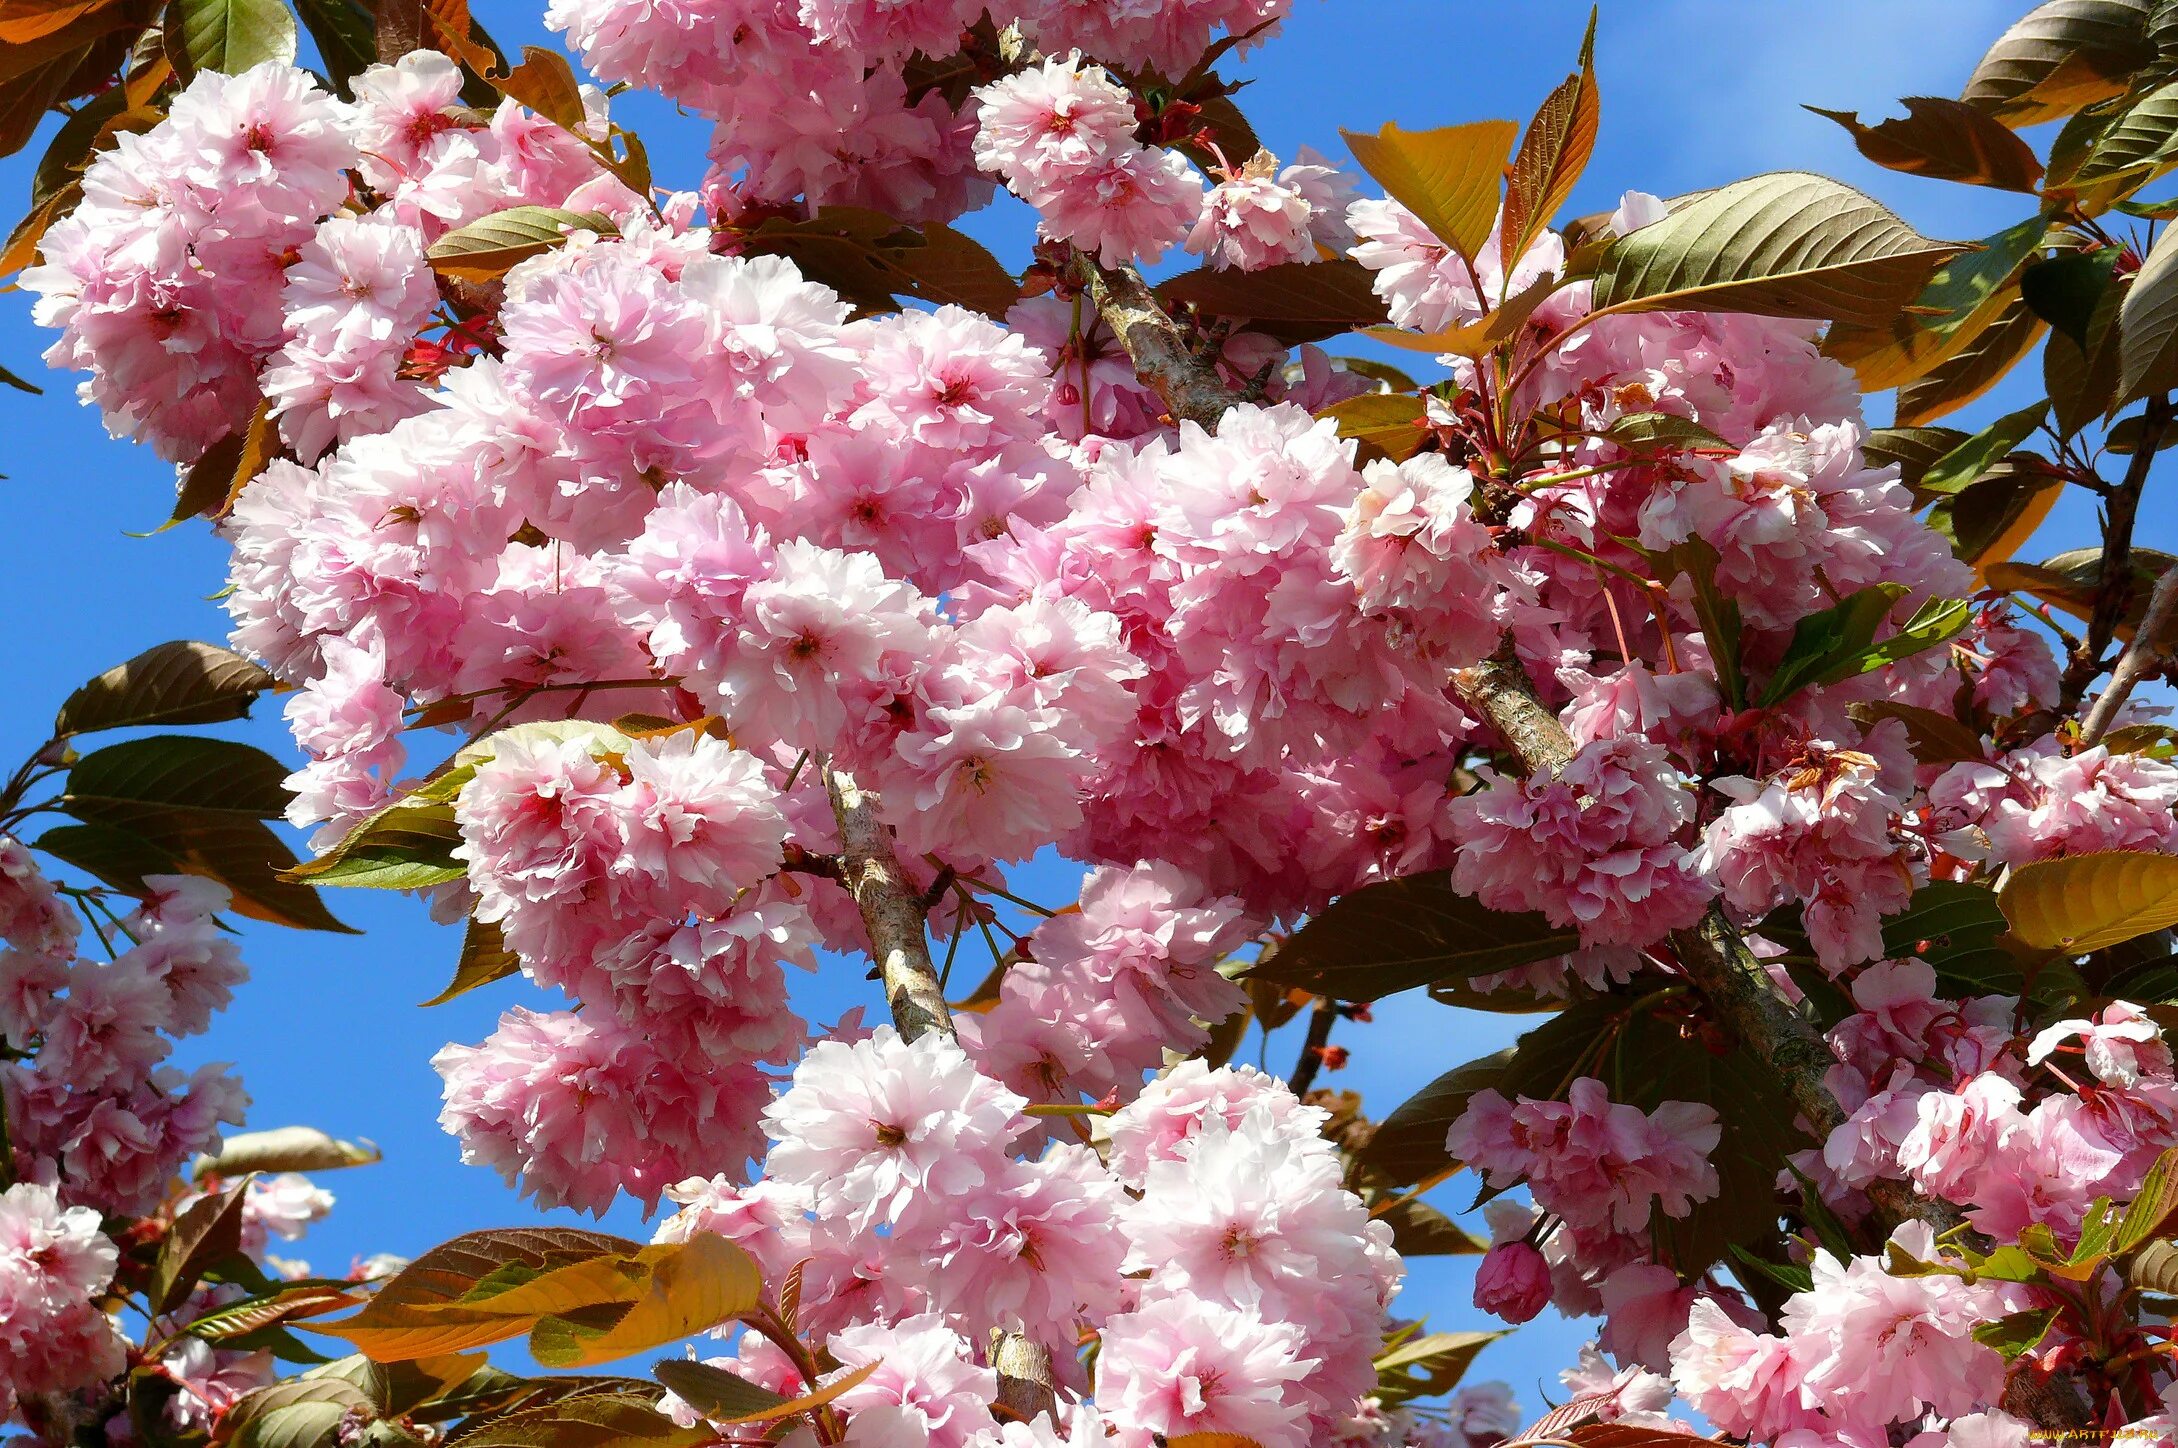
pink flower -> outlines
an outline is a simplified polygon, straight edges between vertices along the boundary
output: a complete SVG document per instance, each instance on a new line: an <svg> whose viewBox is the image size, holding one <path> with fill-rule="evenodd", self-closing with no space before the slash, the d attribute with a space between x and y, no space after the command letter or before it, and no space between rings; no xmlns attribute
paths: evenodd
<svg viewBox="0 0 2178 1448"><path fill-rule="evenodd" d="M1229 1308L1185 1296L1160 1296L1135 1311L1109 1319L1103 1330L1098 1369L1098 1404L1128 1445L1146 1445L1151 1434L1228 1433L1251 1439L1267 1448L1300 1448L1306 1443L1305 1416L1291 1387L1312 1365L1302 1357L1302 1330L1292 1325L1267 1323L1252 1310Z"/></svg>
<svg viewBox="0 0 2178 1448"><path fill-rule="evenodd" d="M2028 1048L2027 1064L2040 1064L2076 1038L2082 1040L2085 1063L2097 1079L2110 1086L2132 1087L2146 1075L2168 1080L2173 1070L2172 1053L2163 1039L2162 1028L2139 1007L2121 1000L2104 1007L2093 1019L2064 1019L2038 1032Z"/></svg>
<svg viewBox="0 0 2178 1448"><path fill-rule="evenodd" d="M1607 1222L1624 1232L1639 1231L1648 1223L1652 1200L1669 1216L1683 1216L1718 1191L1718 1176L1706 1158L1722 1137L1715 1110L1697 1103L1665 1101L1652 1113L1610 1101L1603 1083L1583 1076L1572 1083L1566 1102L1522 1098L1513 1104L1493 1089L1477 1093L1449 1132L1448 1149L1499 1190L1525 1178L1540 1205L1578 1226L1601 1227Z"/></svg>
<svg viewBox="0 0 2178 1448"><path fill-rule="evenodd" d="M1174 151L1139 146L1105 155L1078 168L1068 169L1034 186L1024 198L1040 213L1039 234L1051 240L1066 241L1094 254L1107 266L1133 261L1151 265L1186 235L1200 215L1203 194L1200 178L1183 156Z"/></svg>
<svg viewBox="0 0 2178 1448"><path fill-rule="evenodd" d="M1154 1163L1181 1160L1201 1133L1213 1121L1234 1129L1256 1112L1267 1110L1276 1135L1291 1137L1316 1137L1329 1116L1321 1107L1302 1105L1278 1078L1247 1065L1214 1068L1199 1059L1191 1059L1152 1080L1131 1103L1105 1120L1111 1170L1123 1183L1140 1188Z"/></svg>
<svg viewBox="0 0 2178 1448"><path fill-rule="evenodd" d="M977 164L1024 191L1119 152L1133 149L1137 121L1132 96L1099 67L1084 62L1078 51L1065 56L1051 56L976 91L978 130L974 148Z"/></svg>
<svg viewBox="0 0 2178 1448"><path fill-rule="evenodd" d="M975 1364L969 1342L932 1313L907 1318L893 1325L862 1324L834 1334L825 1345L844 1372L876 1363L877 1373L840 1393L835 1402L851 1416L847 1442L884 1448L908 1442L933 1448L964 1448L975 1435L996 1429L987 1405L998 1395L995 1372Z"/></svg>
<svg viewBox="0 0 2178 1448"><path fill-rule="evenodd" d="M1800 1385L1805 1372L1788 1339L1751 1331L1729 1317L1715 1300L1703 1297L1693 1302L1686 1330L1671 1343L1672 1378L1688 1403L1723 1431L1748 1437L1768 1439L1818 1422Z"/></svg>
<svg viewBox="0 0 2178 1448"><path fill-rule="evenodd" d="M623 756L628 777L624 796L614 803L625 838L624 851L612 867L617 874L648 882L658 891L660 915L678 916L684 908L715 916L728 913L740 893L776 872L788 825L758 757L695 731L682 731L656 742L637 740Z"/></svg>
<svg viewBox="0 0 2178 1448"><path fill-rule="evenodd" d="M1049 386L1047 362L1019 337L965 308L949 305L932 312L906 311L862 325L862 402L850 418L854 425L942 449L989 447L1017 434L1037 432L1033 420L1042 408Z"/></svg>
<svg viewBox="0 0 2178 1448"><path fill-rule="evenodd" d="M1550 1270L1541 1252L1522 1238L1493 1244L1478 1267L1473 1293L1474 1306L1513 1324L1525 1323L1539 1314L1550 1298Z"/></svg>
<svg viewBox="0 0 2178 1448"><path fill-rule="evenodd" d="M764 1127L776 1143L766 1160L767 1176L809 1192L819 1212L839 1215L861 1229L896 1220L924 1196L946 1199L971 1191L1002 1173L1005 1148L1027 1128L1022 1099L979 1074L957 1044L935 1032L908 1043L887 1025L860 1042L822 1041L810 1049L795 1070L793 1085L764 1112Z"/></svg>
<svg viewBox="0 0 2178 1448"><path fill-rule="evenodd" d="M1311 226L1316 210L1299 190L1274 176L1278 162L1267 152L1261 152L1213 187L1204 198L1201 215L1186 240L1189 252L1207 256L1215 269L1258 270L1281 263L1310 261L1315 255Z"/></svg>

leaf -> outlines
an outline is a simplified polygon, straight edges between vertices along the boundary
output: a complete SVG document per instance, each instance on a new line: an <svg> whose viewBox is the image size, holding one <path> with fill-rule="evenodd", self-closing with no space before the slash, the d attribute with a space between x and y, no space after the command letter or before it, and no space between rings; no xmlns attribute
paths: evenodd
<svg viewBox="0 0 2178 1448"><path fill-rule="evenodd" d="M872 1376L883 1363L874 1361L840 1375L810 1392L788 1399L724 1370L704 1363L669 1359L653 1365L652 1371L659 1381L697 1409L710 1422L721 1425L772 1421L814 1409L832 1401Z"/></svg>
<svg viewBox="0 0 2178 1448"><path fill-rule="evenodd" d="M1905 727L1910 749L1920 763L1943 764L1984 758L1980 734L1975 729L1940 711L1886 700L1848 706L1849 717L1866 728L1888 719L1899 720Z"/></svg>
<svg viewBox="0 0 2178 1448"><path fill-rule="evenodd" d="M468 1233L423 1254L379 1288L361 1312L340 1322L311 1325L311 1329L344 1339L375 1362L400 1362L478 1347L519 1335L530 1326L526 1320L454 1306L486 1277L515 1265L540 1274L562 1266L603 1256L631 1256L643 1249L637 1243L607 1234L570 1228L511 1228Z"/></svg>
<svg viewBox="0 0 2178 1448"><path fill-rule="evenodd" d="M2178 923L2178 857L2130 852L2101 852L2030 863L2014 870L1997 896L2014 935L2027 944L2080 956Z"/></svg>
<svg viewBox="0 0 2178 1448"><path fill-rule="evenodd" d="M1957 995L2014 994L2021 987L2020 961L1998 943L2009 925L1994 891L1980 884L1935 880L1916 888L1905 910L1882 921L1883 941L1887 958L1921 957L1936 971L1941 989Z"/></svg>
<svg viewBox="0 0 2178 1448"><path fill-rule="evenodd" d="M466 869L451 853L463 842L452 805L409 795L369 816L320 856L286 871L287 878L312 884L404 890L428 888L465 877Z"/></svg>
<svg viewBox="0 0 2178 1448"><path fill-rule="evenodd" d="M1516 296L1502 302L1479 319L1436 333L1421 334L1386 326L1372 326L1362 329L1367 337L1400 349L1440 355L1454 354L1478 359L1518 334L1540 303L1553 293L1557 284L1554 277L1545 275Z"/></svg>
<svg viewBox="0 0 2178 1448"><path fill-rule="evenodd" d="M177 1216L161 1248L146 1291L156 1313L164 1314L180 1306L207 1268L242 1251L242 1228L249 1181L245 1180L224 1191L202 1197Z"/></svg>
<svg viewBox="0 0 2178 1448"><path fill-rule="evenodd" d="M235 741L191 735L162 734L111 745L81 757L70 769L60 803L81 818L94 819L117 803L166 805L236 814L253 819L277 819L284 815L290 796L283 782L289 769L264 751Z"/></svg>
<svg viewBox="0 0 2178 1448"><path fill-rule="evenodd" d="M1454 1389L1481 1349L1504 1336L1503 1332L1426 1333L1394 1347L1374 1359L1378 1387L1372 1395L1388 1409L1425 1397L1440 1395Z"/></svg>
<svg viewBox="0 0 2178 1448"><path fill-rule="evenodd" d="M1928 465L1915 488L1918 495L1954 495L1979 480L2002 458L2009 454L2038 429L2049 413L2047 401L2008 413Z"/></svg>
<svg viewBox="0 0 2178 1448"><path fill-rule="evenodd" d="M520 969L520 959L506 946L501 928L497 923L479 921L471 917L467 923L454 980L437 995L421 1003L425 1007L443 1004L482 986L517 973Z"/></svg>
<svg viewBox="0 0 2178 1448"><path fill-rule="evenodd" d="M1957 357L2004 317L2017 298L2021 270L2044 244L2048 224L2037 214L1982 240L1979 245L1941 263L1911 304L1873 326L1834 324L1821 343L1824 354L1853 368L1863 390L1872 391L1905 385Z"/></svg>
<svg viewBox="0 0 2178 1448"><path fill-rule="evenodd" d="M1969 435L1960 429L1937 427L1893 427L1872 430L1863 440L1862 449L1865 458L1873 465L1895 464L1899 466L1901 483L1919 494L1919 481L1930 465L1968 439Z"/></svg>
<svg viewBox="0 0 2178 1448"><path fill-rule="evenodd" d="M996 258L963 234L935 225L918 230L882 213L862 208L827 206L808 219L770 218L745 238L752 251L789 256L808 279L830 286L861 312L894 310L896 296L914 296L939 304L961 305L991 316L1001 316L1018 298L1019 286Z"/></svg>
<svg viewBox="0 0 2178 1448"><path fill-rule="evenodd" d="M1612 242L1604 252L1594 282L1595 314L1663 309L1733 311L1878 326L1919 295L1937 266L1964 248L1923 237L1874 200L1834 180L1804 172L1780 172L1759 176L1683 199L1668 216Z"/></svg>
<svg viewBox="0 0 2178 1448"><path fill-rule="evenodd" d="M252 1173L312 1172L375 1164L383 1158L375 1144L340 1140L309 1126L289 1126L226 1136L217 1154L198 1156L191 1171L199 1182L209 1177L231 1177Z"/></svg>
<svg viewBox="0 0 2178 1448"><path fill-rule="evenodd" d="M1951 541L1957 557L1975 567L1978 580L1988 567L2003 563L2032 536L2055 505L2063 489L2063 481L2038 454L2020 452L2003 459L1987 476L1960 494L1940 500L1927 516L1930 527Z"/></svg>
<svg viewBox="0 0 2178 1448"><path fill-rule="evenodd" d="M1507 174L1502 230L1508 241L1500 247L1500 255L1519 259L1566 201L1593 154L1600 128L1600 98L1593 66L1595 15L1593 11L1578 60L1579 69L1551 92L1532 119Z"/></svg>
<svg viewBox="0 0 2178 1448"><path fill-rule="evenodd" d="M340 1426L351 1414L370 1415L371 1405L359 1387L336 1378L299 1378L259 1388L242 1396L220 1421L221 1441L236 1448L318 1448L338 1442Z"/></svg>
<svg viewBox="0 0 2178 1448"><path fill-rule="evenodd" d="M2145 32L2150 0L2046 0L2007 30L1978 63L1961 95L1964 101L2015 127L2063 117L2085 105L2123 92L2131 72L2155 59L2155 51Z"/></svg>
<svg viewBox="0 0 2178 1448"><path fill-rule="evenodd" d="M1323 409L1317 416L1336 419L1340 437L1359 441L1362 462L1381 456L1397 463L1415 455L1430 435L1426 422L1426 403L1416 395L1398 393L1373 393L1349 398Z"/></svg>
<svg viewBox="0 0 2178 1448"><path fill-rule="evenodd" d="M704 1233L676 1245L652 1265L647 1292L611 1325L600 1330L565 1316L548 1317L537 1324L531 1335L530 1350L539 1363L554 1368L580 1367L626 1357L708 1329L762 1304L762 1280L755 1262L744 1250L716 1234Z"/></svg>
<svg viewBox="0 0 2178 1448"><path fill-rule="evenodd" d="M691 1448L713 1441L716 1435L702 1423L684 1430L659 1411L650 1396L626 1392L606 1392L573 1396L498 1416L458 1438L462 1448Z"/></svg>
<svg viewBox="0 0 2178 1448"><path fill-rule="evenodd" d="M1391 1225L1394 1249L1404 1257L1435 1255L1478 1255L1486 1250L1488 1244L1474 1237L1447 1215L1417 1197L1403 1200L1387 1210L1372 1210L1371 1216Z"/></svg>
<svg viewBox="0 0 2178 1448"><path fill-rule="evenodd" d="M1340 131L1357 163L1434 235L1462 256L1472 259L1490 236L1499 208L1500 179L1519 127L1512 121L1491 120L1425 131L1407 131L1390 122L1375 134Z"/></svg>
<svg viewBox="0 0 2178 1448"><path fill-rule="evenodd" d="M2137 1290L2170 1296L2178 1294L2178 1243L2163 1240L2149 1243L2136 1254L2126 1266L2125 1274L2127 1283Z"/></svg>
<svg viewBox="0 0 2178 1448"><path fill-rule="evenodd" d="M439 237L427 250L426 259L435 272L465 280L483 282L499 278L519 262L562 246L572 231L583 230L602 236L618 236L617 224L602 213L523 204L492 213Z"/></svg>
<svg viewBox="0 0 2178 1448"><path fill-rule="evenodd" d="M1954 355L1899 389L1894 422L1902 426L1923 425L1966 405L1986 393L2030 351L2041 336L2045 325L2019 297L2008 302L1999 316Z"/></svg>
<svg viewBox="0 0 2178 1448"><path fill-rule="evenodd" d="M192 641L178 641L155 646L76 689L62 706L53 729L55 739L108 729L158 724L189 724L217 722L244 717L257 695L275 684L271 675L243 657L217 645Z"/></svg>
<svg viewBox="0 0 2178 1448"><path fill-rule="evenodd" d="M1872 127L1861 124L1856 113L1806 107L1846 128L1862 156L1886 168L1936 178L2029 193L2035 192L2044 168L2030 147L1985 111L1958 100L1922 96L1903 99L1907 117L1883 121Z"/></svg>
<svg viewBox="0 0 2178 1448"><path fill-rule="evenodd" d="M2178 239L2178 228L2165 227L2123 299L2119 313L2120 343L2120 371L2117 405L2178 387Z"/></svg>
<svg viewBox="0 0 2178 1448"><path fill-rule="evenodd" d="M235 75L266 61L291 63L297 54L298 36L295 16L281 0L170 0L166 12L166 51L184 81L203 70Z"/></svg>
<svg viewBox="0 0 2178 1448"><path fill-rule="evenodd" d="M1696 537L1651 557L1659 581L1669 586L1682 576L1688 579L1694 609L1726 702L1736 709L1745 707L1746 685L1741 663L1742 619L1737 602L1722 591L1716 583L1716 571L1722 558L1709 541Z"/></svg>
<svg viewBox="0 0 2178 1448"><path fill-rule="evenodd" d="M213 444L183 475L168 526L199 516L217 519L227 515L245 487L279 454L280 440L269 402L260 402L250 421L240 430Z"/></svg>
<svg viewBox="0 0 2178 1448"><path fill-rule="evenodd" d="M1156 287L1157 296L1169 307L1185 303L1212 315L1246 320L1249 330L1263 332L1290 346L1388 322L1385 304L1372 288L1369 272L1357 263L1339 259L1306 263L1288 263L1254 271L1204 268L1172 278Z"/></svg>
<svg viewBox="0 0 2178 1448"><path fill-rule="evenodd" d="M504 75L486 76L494 87L567 132L577 132L586 124L587 116L578 81L567 58L556 51L536 46L523 46L523 63Z"/></svg>
<svg viewBox="0 0 2178 1448"><path fill-rule="evenodd" d="M1672 452L1703 448L1733 450L1727 441L1710 429L1691 419L1664 412L1641 412L1621 415L1604 430L1606 439L1635 453Z"/></svg>
<svg viewBox="0 0 2178 1448"><path fill-rule="evenodd" d="M1857 666L1873 649L1875 635L1907 590L1901 585L1885 584L1856 591L1834 606L1798 619L1790 643L1755 702L1766 708L1804 687L1854 676L1868 670Z"/></svg>
<svg viewBox="0 0 2178 1448"><path fill-rule="evenodd" d="M2137 188L2167 170L2178 153L2178 82L2170 82L2128 100L2107 125L2066 183L2066 191L2078 192L2120 178Z"/></svg>
<svg viewBox="0 0 2178 1448"><path fill-rule="evenodd" d="M192 1319L181 1330L188 1335L222 1345L249 1336L279 1324L357 1305L362 1300L339 1285L313 1282L280 1286L271 1293L239 1300Z"/></svg>
<svg viewBox="0 0 2178 1448"><path fill-rule="evenodd" d="M2090 615L2101 585L2102 560L2100 547L2075 549L2053 556L2036 565L2005 563L1990 566L1985 572L1990 587L2007 592L2026 592L2084 620ZM2178 557L2157 550L2135 546L2130 554L2128 601L2115 633L2128 643L2144 616L2147 600L2161 572L2178 563Z"/></svg>
<svg viewBox="0 0 2178 1448"><path fill-rule="evenodd" d="M2061 1308L2050 1307L2018 1311L1975 1326L1971 1330L1974 1340L1997 1351L2007 1361L2013 1361L2037 1348L2061 1314Z"/></svg>
<svg viewBox="0 0 2178 1448"><path fill-rule="evenodd" d="M2164 1233L2178 1210L2178 1148L2168 1148L2159 1156L2115 1227L2108 1249L2112 1255L2125 1255Z"/></svg>
<svg viewBox="0 0 2178 1448"><path fill-rule="evenodd" d="M296 7L304 28L308 31L335 90L345 95L350 93L352 80L376 61L376 22L370 10L353 0L296 0Z"/></svg>
<svg viewBox="0 0 2178 1448"><path fill-rule="evenodd" d="M1247 975L1342 1000L1373 1000L1437 981L1492 973L1569 953L1579 947L1578 932L1553 926L1539 914L1493 911L1452 890L1449 873L1440 871L1370 884L1345 895L1314 917Z"/></svg>
<svg viewBox="0 0 2178 1448"><path fill-rule="evenodd" d="M145 894L145 874L193 874L217 881L233 892L232 909L241 916L295 928L355 933L329 912L315 891L281 877L296 861L285 843L261 821L231 813L96 799L79 808L79 814L97 814L94 823L49 830L37 840L38 847L130 894Z"/></svg>

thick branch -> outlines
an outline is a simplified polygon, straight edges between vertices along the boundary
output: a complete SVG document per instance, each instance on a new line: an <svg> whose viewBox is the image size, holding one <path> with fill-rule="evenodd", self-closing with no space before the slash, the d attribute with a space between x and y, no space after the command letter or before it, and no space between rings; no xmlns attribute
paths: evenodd
<svg viewBox="0 0 2178 1448"><path fill-rule="evenodd" d="M2096 701L2082 725L2081 745L2092 746L2102 739L2138 682L2160 671L2167 661L2170 635L2174 621L2178 621L2178 568L2171 568L2159 575L2142 621L2115 668L2110 683Z"/></svg>
<svg viewBox="0 0 2178 1448"><path fill-rule="evenodd" d="M838 877L854 899L862 918L893 1020L902 1037L911 1041L933 1030L953 1039L956 1029L928 951L925 917L943 890L927 898L914 890L898 864L890 830L877 816L875 797L859 789L851 778L825 765L823 777L841 837ZM1054 1379L1049 1352L1022 1334L993 1333L991 1363L998 1376L1000 1404L1026 1421L1039 1413L1056 1414ZM950 868L940 878L950 884Z"/></svg>
<svg viewBox="0 0 2178 1448"><path fill-rule="evenodd" d="M1324 1054L1338 1016L1337 1005L1329 997L1319 997L1314 1007L1306 1036L1294 1070L1287 1084L1296 1097L1304 1096L1311 1087L1324 1062Z"/></svg>
<svg viewBox="0 0 2178 1448"><path fill-rule="evenodd" d="M951 1038L956 1032L928 951L924 908L894 856L889 828L877 817L875 797L859 789L849 777L826 766L824 780L841 836L840 877L860 910L890 1011L902 1036L911 1041L934 1029Z"/></svg>
<svg viewBox="0 0 2178 1448"><path fill-rule="evenodd" d="M2168 394L2148 398L2141 420L2141 429L2123 479L2107 493L2103 546L2095 598L2085 634L2069 661L2062 682L2060 714L2070 714L2085 695L2087 687L2101 671L2106 652L2132 600L2134 584L2131 551L2140 500L2162 440L2174 418Z"/></svg>
<svg viewBox="0 0 2178 1448"><path fill-rule="evenodd" d="M1128 353L1139 377L1157 391L1175 421L1192 421L1212 432L1228 408L1242 399L1242 393L1225 385L1212 363L1198 360L1187 346L1183 334L1141 276L1132 266L1102 267L1089 255L1076 253L1075 270L1100 315Z"/></svg>

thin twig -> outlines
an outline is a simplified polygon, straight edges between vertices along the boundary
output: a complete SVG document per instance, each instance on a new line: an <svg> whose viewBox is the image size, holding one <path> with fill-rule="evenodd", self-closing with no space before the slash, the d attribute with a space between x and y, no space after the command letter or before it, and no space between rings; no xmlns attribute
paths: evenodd
<svg viewBox="0 0 2178 1448"><path fill-rule="evenodd" d="M2109 684L2097 699L2082 724L2080 740L2083 747L2091 747L2100 741L2119 713L2135 686L2143 679L2161 671L2168 658L2167 639L2178 610L2178 566L2164 571L2158 578L2144 616L2132 640L2115 667Z"/></svg>

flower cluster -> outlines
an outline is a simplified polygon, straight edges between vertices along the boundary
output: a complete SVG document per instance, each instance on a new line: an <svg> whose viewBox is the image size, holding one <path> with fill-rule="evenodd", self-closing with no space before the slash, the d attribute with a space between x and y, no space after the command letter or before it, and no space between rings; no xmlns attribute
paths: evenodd
<svg viewBox="0 0 2178 1448"><path fill-rule="evenodd" d="M1188 1433L1239 1433L1272 1448L1299 1448L1345 1415L1371 1388L1385 1309L1401 1278L1386 1228L1343 1188L1337 1152L1319 1131L1326 1116L1257 1071L1189 1063L1156 1080L1100 1126L1102 1154L1075 1140L1043 1145L1021 1097L981 1073L957 1045L934 1033L909 1042L885 1026L860 1041L828 1040L810 1049L763 1120L773 1142L757 1185L741 1189L723 1177L684 1183L673 1194L684 1206L660 1231L667 1241L705 1230L723 1232L778 1275L800 1263L800 1318L847 1371L876 1359L884 1370L840 1394L851 1440L996 1445L1003 1436L989 1409L996 1384L977 1347L994 1328L1024 1333L1054 1351L1069 1398L1085 1389L1071 1352L1082 1328L1101 1336L1093 1403L1061 1407L1077 1434L1100 1423L1130 1446ZM753 1333L723 1365L781 1393L808 1389L782 1354Z"/></svg>

